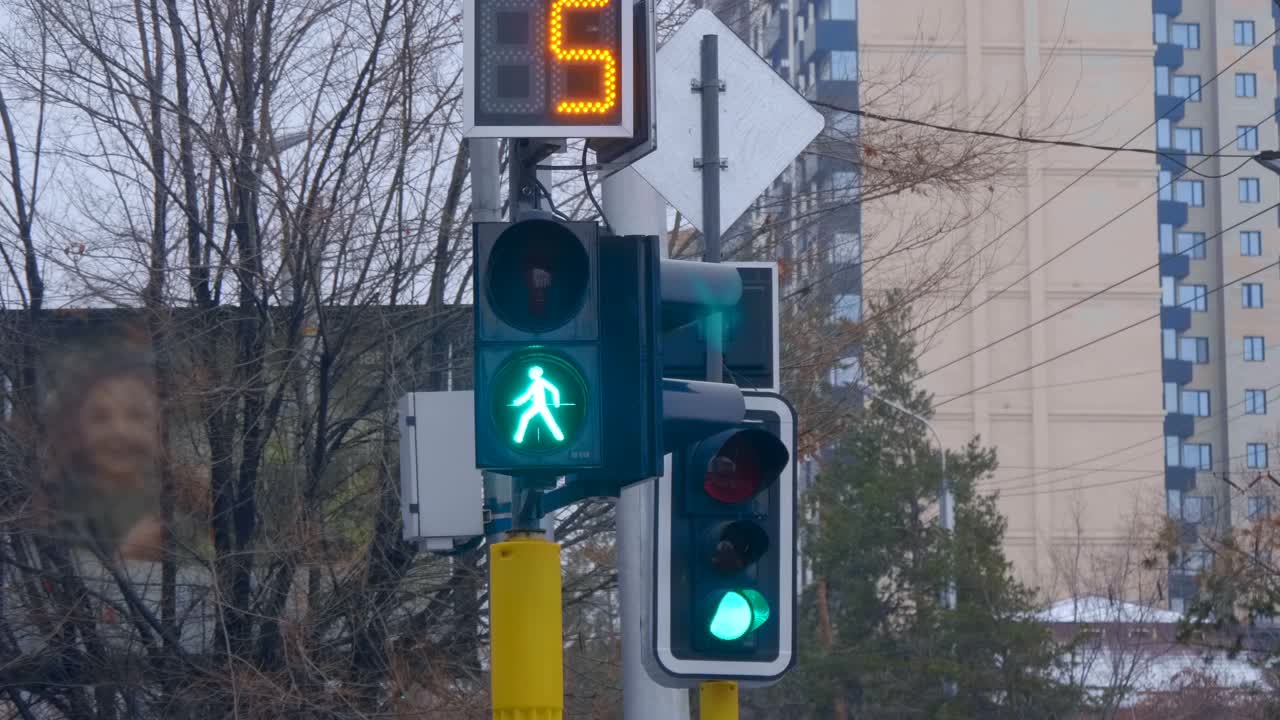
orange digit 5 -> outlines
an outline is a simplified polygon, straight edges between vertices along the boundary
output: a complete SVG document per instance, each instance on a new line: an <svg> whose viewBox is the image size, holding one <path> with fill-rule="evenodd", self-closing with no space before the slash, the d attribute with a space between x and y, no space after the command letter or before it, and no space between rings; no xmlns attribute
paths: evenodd
<svg viewBox="0 0 1280 720"><path fill-rule="evenodd" d="M575 99L558 101L555 109L557 113L570 114L601 114L609 112L618 102L618 84L617 61L609 49L588 47L576 48L566 48L562 46L563 36L563 14L566 9L604 9L612 0L553 0L550 15L549 42L550 50L558 61L574 63L597 63L601 66L602 86L599 99Z"/></svg>

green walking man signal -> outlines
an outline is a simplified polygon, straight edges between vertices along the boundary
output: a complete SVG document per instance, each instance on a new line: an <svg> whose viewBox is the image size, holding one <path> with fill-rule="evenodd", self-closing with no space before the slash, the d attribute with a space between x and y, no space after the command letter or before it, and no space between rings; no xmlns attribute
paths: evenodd
<svg viewBox="0 0 1280 720"><path fill-rule="evenodd" d="M535 365L529 368L528 375L532 381L525 392L511 403L511 407L521 407L527 404L531 406L521 416L513 439L516 444L523 444L529 423L535 416L539 416L557 442L563 442L565 437L549 409L546 396L549 392L552 397L552 404L558 409L561 405L560 391L543 377L544 371L541 366Z"/></svg>

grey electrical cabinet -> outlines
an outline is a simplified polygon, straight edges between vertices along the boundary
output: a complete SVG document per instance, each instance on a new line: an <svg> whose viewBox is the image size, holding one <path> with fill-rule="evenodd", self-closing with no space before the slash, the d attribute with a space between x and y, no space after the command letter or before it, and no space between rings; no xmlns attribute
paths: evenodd
<svg viewBox="0 0 1280 720"><path fill-rule="evenodd" d="M455 544L483 535L483 481L481 473L475 466L474 429L474 399L471 391L409 393L401 397L398 404L401 505L404 540L418 541L423 550L451 550Z"/></svg>

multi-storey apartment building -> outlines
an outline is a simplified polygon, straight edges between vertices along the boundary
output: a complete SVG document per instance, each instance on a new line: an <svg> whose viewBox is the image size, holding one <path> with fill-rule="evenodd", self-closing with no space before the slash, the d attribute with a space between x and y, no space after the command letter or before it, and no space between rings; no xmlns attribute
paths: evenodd
<svg viewBox="0 0 1280 720"><path fill-rule="evenodd" d="M1001 468L978 489L1000 494L999 507L1008 520L1006 552L1021 577L1053 598L1073 591L1073 581L1125 582L1121 579L1078 577L1108 571L1095 557L1134 549L1143 513L1163 512L1162 411L1160 404L1159 283L1149 237L1156 231L1157 200L1151 182L1151 155L1120 152L1106 158L1100 151L1036 146L1003 172L992 207L981 218L943 234L918 256L907 253L863 273L867 295L898 285L953 250L960 259L991 245L964 269L970 273L919 310L925 318L956 307L922 332L925 387L935 394L936 423L945 443L955 448L975 435L998 450ZM864 100L889 115L906 115L963 128L997 129L1099 144L1150 148L1152 51L1150 4L1104 0L897 0L861 4L858 22L859 62ZM938 211L932 198L907 195L862 206L861 214L866 257L884 255L883 243L911 232L909 224Z"/></svg>
<svg viewBox="0 0 1280 720"><path fill-rule="evenodd" d="M1273 37L1279 11L1272 0L1154 0L1156 146L1168 153L1160 158L1158 228L1162 298L1161 318L1166 457L1165 483L1169 516L1183 526L1188 548L1170 574L1171 608L1180 610L1195 591L1194 577L1206 564L1212 548L1203 539L1272 511L1276 485L1268 471L1280 458L1277 450L1280 317L1268 303L1280 302L1280 277L1274 266L1280 241L1275 204L1280 194L1276 175L1246 158L1260 150L1277 148L1277 76L1280 54Z"/></svg>
<svg viewBox="0 0 1280 720"><path fill-rule="evenodd" d="M991 219L947 239L974 247L1003 232L990 273L977 279L959 322L931 339L922 363L925 371L962 359L927 378L942 405L936 418L945 440L954 445L976 434L999 449L1003 468L982 490L1001 492L1001 508L1008 518L1007 551L1023 578L1053 594L1063 594L1061 557L1082 546L1089 550L1133 546L1144 514L1169 514L1190 541L1169 577L1170 608L1183 610L1210 549L1197 539L1272 511L1280 480L1268 471L1280 458L1280 425L1273 419L1280 401L1280 319L1266 302L1280 302L1280 274L1275 271L1280 180L1248 156L1277 146L1280 52L1277 5L1270 0L1153 0L1149 5L1098 0L961 0L945 3L910 0L859 6L856 0L773 0L740 19L738 30L806 96L837 107L859 108L859 82L879 82L896 67L915 66L909 92L924 98L949 93L961 107L988 108L1003 97L1017 99L1020 128L1044 128L1087 143L1159 150L1157 187L1151 187L1148 161L1140 154L1116 153L1095 169L1098 153L1062 148L1030 153ZM863 224L873 256L877 230L891 235L895 220L881 207L850 203L827 222L795 234L785 253L843 277L831 290L844 317L861 318L863 290L893 286L892 267L862 277ZM796 212L804 216L829 191L858 187L857 163L827 155L799 160L776 189L799 199ZM1028 367L1011 379L969 395L968 391ZM1151 87L1155 112L1139 98ZM1158 255L1139 238L1156 236ZM1136 279L1099 292L1133 272ZM833 115L853 133L855 121ZM1057 356L1087 342L1088 350Z"/></svg>

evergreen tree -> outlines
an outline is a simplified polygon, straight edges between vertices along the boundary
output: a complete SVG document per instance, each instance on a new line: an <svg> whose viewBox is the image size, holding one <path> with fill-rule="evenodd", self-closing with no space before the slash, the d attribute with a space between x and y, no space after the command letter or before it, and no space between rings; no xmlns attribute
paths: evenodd
<svg viewBox="0 0 1280 720"><path fill-rule="evenodd" d="M801 629L804 641L800 665L770 697L774 708L787 704L790 717L858 718L939 717L1060 717L1076 704L1070 690L1053 680L1058 651L1045 627L1031 621L1033 593L1015 579L1001 548L1006 525L991 496L980 493L975 482L991 474L997 465L995 449L981 447L976 438L959 450L947 450L947 466L956 502L954 539L939 525L937 513L941 477L938 453L921 422L869 397L822 465L820 476L806 496L808 519L803 552L815 579L806 591ZM914 386L918 374L910 314L890 297L874 312L863 351L864 382L880 396L927 418L932 414L931 396ZM955 612L944 610L942 595L954 573L958 600Z"/></svg>

